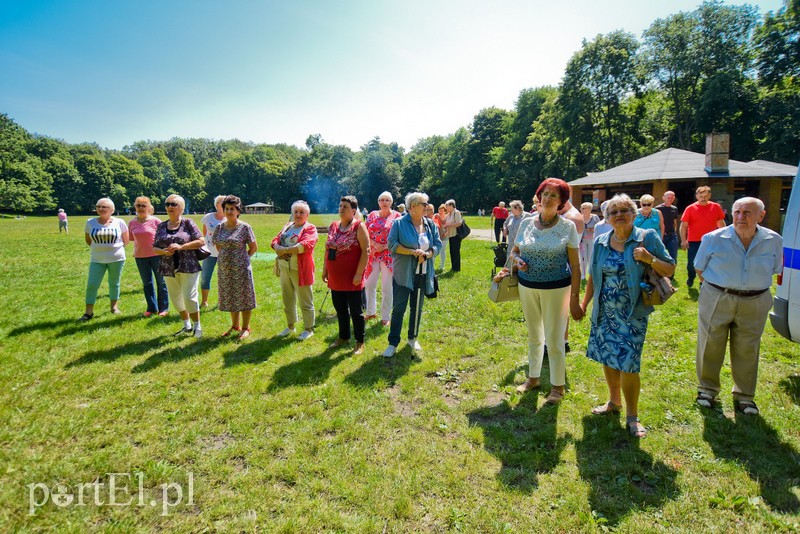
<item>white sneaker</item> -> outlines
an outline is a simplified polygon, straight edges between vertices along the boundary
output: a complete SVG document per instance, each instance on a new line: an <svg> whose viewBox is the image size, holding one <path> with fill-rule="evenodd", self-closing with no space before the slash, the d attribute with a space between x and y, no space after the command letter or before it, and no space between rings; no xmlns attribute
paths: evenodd
<svg viewBox="0 0 800 534"><path fill-rule="evenodd" d="M296 331L292 328L288 328L288 327L278 334L278 337L286 337L295 332Z"/></svg>
<svg viewBox="0 0 800 534"><path fill-rule="evenodd" d="M195 338L200 339L202 338L203 333L201 329L195 329L193 334Z"/></svg>
<svg viewBox="0 0 800 534"><path fill-rule="evenodd" d="M412 338L408 340L408 343L411 348L412 352L412 354L416 354L420 352L422 352L422 348L416 338Z"/></svg>
<svg viewBox="0 0 800 534"><path fill-rule="evenodd" d="M309 330L305 330L298 336L298 340L303 341L304 341L313 336L314 332Z"/></svg>
<svg viewBox="0 0 800 534"><path fill-rule="evenodd" d="M383 357L385 358L389 358L393 357L396 351L396 347L392 345L389 345L383 353Z"/></svg>

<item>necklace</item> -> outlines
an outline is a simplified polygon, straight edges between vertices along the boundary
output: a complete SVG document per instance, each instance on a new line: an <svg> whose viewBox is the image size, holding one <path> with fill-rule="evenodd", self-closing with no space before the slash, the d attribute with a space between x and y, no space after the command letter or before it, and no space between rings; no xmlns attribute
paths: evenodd
<svg viewBox="0 0 800 534"><path fill-rule="evenodd" d="M545 222L543 219L541 213L539 216L539 221L542 226L542 227L547 228L553 226L557 221L559 217L558 213L556 213L554 217L549 221Z"/></svg>
<svg viewBox="0 0 800 534"><path fill-rule="evenodd" d="M617 238L614 232L611 233L611 238L618 243L624 243L628 240L626 239L621 240Z"/></svg>

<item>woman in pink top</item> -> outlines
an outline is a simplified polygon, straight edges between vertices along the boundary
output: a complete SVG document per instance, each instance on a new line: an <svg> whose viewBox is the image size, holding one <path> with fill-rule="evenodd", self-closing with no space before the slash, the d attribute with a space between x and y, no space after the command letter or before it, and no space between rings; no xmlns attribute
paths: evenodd
<svg viewBox="0 0 800 534"><path fill-rule="evenodd" d="M160 256L156 255L153 249L154 238L160 219L152 215L154 210L149 198L145 196L136 197L135 203L136 217L129 223L129 232L130 238L134 243L134 256L143 284L147 308L143 316L148 317L156 313L160 316L166 316L168 312L168 294L166 284L163 277L159 272Z"/></svg>

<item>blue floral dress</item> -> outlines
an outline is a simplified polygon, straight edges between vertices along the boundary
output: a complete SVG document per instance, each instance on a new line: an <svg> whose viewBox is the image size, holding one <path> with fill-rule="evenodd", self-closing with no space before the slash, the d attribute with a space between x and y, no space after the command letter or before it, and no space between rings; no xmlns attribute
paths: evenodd
<svg viewBox="0 0 800 534"><path fill-rule="evenodd" d="M602 266L602 281L595 281L595 290L600 290L598 319L596 325L592 325L588 342L587 357L611 368L628 373L640 373L641 356L648 323L648 317L626 319L633 306L630 300L627 283L623 253L611 249L610 254Z"/></svg>

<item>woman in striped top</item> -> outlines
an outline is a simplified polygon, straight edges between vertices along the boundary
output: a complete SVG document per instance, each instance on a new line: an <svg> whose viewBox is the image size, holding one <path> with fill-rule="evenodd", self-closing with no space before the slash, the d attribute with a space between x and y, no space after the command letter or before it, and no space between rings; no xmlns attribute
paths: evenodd
<svg viewBox="0 0 800 534"><path fill-rule="evenodd" d="M121 313L117 306L120 294L120 283L122 270L126 257L124 247L129 243L129 230L123 219L112 217L115 210L114 202L108 198L102 198L97 201L96 206L98 217L87 220L85 227L85 240L91 251L91 256L85 298L85 313L78 320L87 321L93 318L98 289L107 271L108 279L110 305L112 314Z"/></svg>

